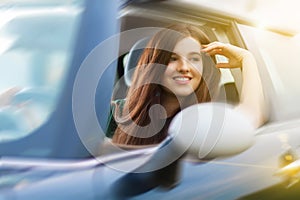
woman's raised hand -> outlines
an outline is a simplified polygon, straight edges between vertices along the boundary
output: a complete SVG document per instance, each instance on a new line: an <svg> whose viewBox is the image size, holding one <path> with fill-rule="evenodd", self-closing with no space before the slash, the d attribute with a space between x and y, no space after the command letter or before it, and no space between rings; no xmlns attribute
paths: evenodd
<svg viewBox="0 0 300 200"><path fill-rule="evenodd" d="M251 56L251 53L245 49L226 43L217 42L213 42L211 43L206 45L202 45L203 49L201 51L208 54L209 55L222 55L228 58L228 63L218 63L217 62L216 67L221 68L241 68L242 66L243 59L246 57Z"/></svg>

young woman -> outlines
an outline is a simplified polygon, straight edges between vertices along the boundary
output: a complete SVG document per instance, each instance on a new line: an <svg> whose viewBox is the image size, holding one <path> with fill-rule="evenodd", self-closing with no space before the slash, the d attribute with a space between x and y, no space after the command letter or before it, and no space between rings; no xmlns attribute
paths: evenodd
<svg viewBox="0 0 300 200"><path fill-rule="evenodd" d="M225 44L218 42L210 43L209 39L201 30L194 26L185 24L175 24L159 32L151 39L143 53L135 70L132 81L132 85L127 93L126 100L115 101L114 118L117 126L112 137L112 142L121 145L145 145L158 144L167 137L167 131L172 118L181 110L191 105L204 102L209 102L215 100L218 94L218 90L220 78L220 72L218 68L230 68L241 67L243 75L243 85L239 103L236 108L240 110L246 114L256 127L260 126L264 122L263 107L263 94L256 64L252 54L246 50L229 44ZM223 63L215 64L215 54L225 55L230 61L227 63Z"/></svg>

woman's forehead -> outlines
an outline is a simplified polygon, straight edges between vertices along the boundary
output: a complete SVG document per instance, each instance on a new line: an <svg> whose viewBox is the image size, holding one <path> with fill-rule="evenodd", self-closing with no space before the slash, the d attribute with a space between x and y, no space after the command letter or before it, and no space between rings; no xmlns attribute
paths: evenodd
<svg viewBox="0 0 300 200"><path fill-rule="evenodd" d="M201 46L199 42L193 38L191 37L187 37L177 42L177 43L174 48L173 53L180 55L186 55L194 53L200 53L201 49Z"/></svg>

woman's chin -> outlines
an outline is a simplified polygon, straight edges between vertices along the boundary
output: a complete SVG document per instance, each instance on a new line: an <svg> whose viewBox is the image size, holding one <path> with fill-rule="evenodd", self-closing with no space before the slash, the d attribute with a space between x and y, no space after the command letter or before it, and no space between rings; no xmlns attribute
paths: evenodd
<svg viewBox="0 0 300 200"><path fill-rule="evenodd" d="M181 97L181 98L189 96L193 94L193 92L195 96L196 95L193 90L188 90L184 91L183 90L179 91L174 91L174 93L177 97Z"/></svg>

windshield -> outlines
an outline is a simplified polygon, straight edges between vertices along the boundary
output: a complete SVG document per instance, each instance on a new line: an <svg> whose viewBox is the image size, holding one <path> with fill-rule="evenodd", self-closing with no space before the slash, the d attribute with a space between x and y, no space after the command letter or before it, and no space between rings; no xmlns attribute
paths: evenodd
<svg viewBox="0 0 300 200"><path fill-rule="evenodd" d="M38 1L30 1L26 3L19 1L8 4L0 5L0 93L0 141L13 140L25 136L38 127L46 120L55 107L56 102L56 98L61 91L72 54L72 46L75 40L77 27L82 9L82 1L76 0L64 2L56 1L46 1L42 3Z"/></svg>

